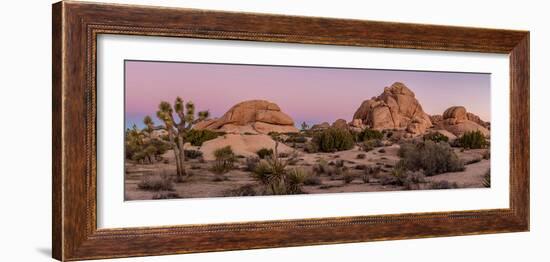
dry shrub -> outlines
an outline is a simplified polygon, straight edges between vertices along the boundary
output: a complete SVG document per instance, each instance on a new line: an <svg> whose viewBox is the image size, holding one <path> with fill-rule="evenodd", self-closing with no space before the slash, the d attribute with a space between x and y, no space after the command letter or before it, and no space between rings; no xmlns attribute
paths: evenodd
<svg viewBox="0 0 550 262"><path fill-rule="evenodd" d="M172 192L160 192L162 193L157 193L152 196L153 201L154 200L161 199L175 199L180 198L179 194Z"/></svg>
<svg viewBox="0 0 550 262"><path fill-rule="evenodd" d="M456 182L452 182L452 183L446 180L440 180L442 181L432 182L428 185L429 190L430 189L454 189L459 187L457 183Z"/></svg>
<svg viewBox="0 0 550 262"><path fill-rule="evenodd" d="M248 184L241 186L238 188L230 190L228 190L224 192L224 196L228 197L241 196L254 196L258 195L258 193L255 189L253 184Z"/></svg>
<svg viewBox="0 0 550 262"><path fill-rule="evenodd" d="M315 185L321 185L322 183L321 179L319 177L312 175L310 176L308 176L304 181L304 185L310 185L308 186Z"/></svg>
<svg viewBox="0 0 550 262"><path fill-rule="evenodd" d="M354 174L349 172L345 172L343 176L343 180L345 184L348 184L352 182L356 177L358 176Z"/></svg>
<svg viewBox="0 0 550 262"><path fill-rule="evenodd" d="M149 175L142 177L141 181L137 185L139 189L143 190L152 191L173 191L174 189L174 185L169 175L163 174L161 175Z"/></svg>
<svg viewBox="0 0 550 262"><path fill-rule="evenodd" d="M417 143L406 143L402 144L398 152L398 153L401 158L397 165L400 168L412 171L416 171L423 170L426 176L432 176L438 174L449 172L462 171L465 169L464 164L448 144L444 142L436 143L430 140Z"/></svg>

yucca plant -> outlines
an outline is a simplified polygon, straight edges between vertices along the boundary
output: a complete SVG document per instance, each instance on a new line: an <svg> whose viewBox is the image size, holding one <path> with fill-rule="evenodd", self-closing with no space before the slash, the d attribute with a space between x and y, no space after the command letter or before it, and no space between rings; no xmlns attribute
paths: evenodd
<svg viewBox="0 0 550 262"><path fill-rule="evenodd" d="M279 142L276 142L275 148L273 154L260 161L256 166L252 174L256 180L258 180L265 188L266 193L276 195L297 194L302 193L301 188L308 174L302 169L292 169L288 170L286 169L288 162L280 158L277 150Z"/></svg>
<svg viewBox="0 0 550 262"><path fill-rule="evenodd" d="M491 187L491 176L490 169L484 174L483 179L483 181L482 182L484 187L489 188Z"/></svg>

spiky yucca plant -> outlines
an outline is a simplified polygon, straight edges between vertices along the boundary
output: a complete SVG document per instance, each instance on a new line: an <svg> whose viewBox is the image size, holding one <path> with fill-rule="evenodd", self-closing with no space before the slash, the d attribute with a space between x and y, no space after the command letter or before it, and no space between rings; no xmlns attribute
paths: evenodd
<svg viewBox="0 0 550 262"><path fill-rule="evenodd" d="M186 176L185 165L185 156L184 147L186 134L193 126L195 124L209 117L209 111L202 111L197 114L198 118L195 118L195 106L191 101L184 103L183 99L178 96L175 101L173 107L169 102L163 101L159 104L158 110L156 113L158 118L163 121L164 127L168 132L168 138L174 152L176 163L176 171L178 176ZM177 116L179 121L174 118L174 111Z"/></svg>
<svg viewBox="0 0 550 262"><path fill-rule="evenodd" d="M301 187L308 175L305 170L296 168L288 170L286 169L288 162L280 158L277 149L280 142L276 142L274 151L271 155L266 157L266 159L262 159L256 166L253 172L253 176L265 187L265 191L270 194L277 195L297 194L302 193Z"/></svg>

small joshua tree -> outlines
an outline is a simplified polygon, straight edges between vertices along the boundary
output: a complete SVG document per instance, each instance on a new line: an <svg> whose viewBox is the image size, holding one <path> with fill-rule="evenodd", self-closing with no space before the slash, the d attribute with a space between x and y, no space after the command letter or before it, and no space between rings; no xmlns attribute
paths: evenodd
<svg viewBox="0 0 550 262"><path fill-rule="evenodd" d="M143 122L146 126L145 130L149 133L149 136L151 133L154 129L154 123L151 117L149 116L145 116L145 119L144 117Z"/></svg>
<svg viewBox="0 0 550 262"><path fill-rule="evenodd" d="M168 133L169 142L173 149L175 157L177 176L179 177L186 176L185 165L185 154L184 147L186 135L193 126L195 124L209 117L209 111L204 111L198 112L198 118L195 118L195 105L190 101L184 104L183 98L177 97L173 106L169 102L163 101L158 106L157 117L163 122L164 126ZM174 111L178 117L179 121L174 118Z"/></svg>

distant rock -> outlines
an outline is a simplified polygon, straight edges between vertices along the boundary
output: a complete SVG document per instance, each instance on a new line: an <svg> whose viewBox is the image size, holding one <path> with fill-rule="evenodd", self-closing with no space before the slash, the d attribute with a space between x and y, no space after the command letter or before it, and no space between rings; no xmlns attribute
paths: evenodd
<svg viewBox="0 0 550 262"><path fill-rule="evenodd" d="M484 128L490 129L490 123L488 122L483 121L480 117L472 113L468 112L467 113L467 119L471 121L475 122L480 125L486 127Z"/></svg>
<svg viewBox="0 0 550 262"><path fill-rule="evenodd" d="M443 116L441 115L432 115L431 114L430 119L432 123L433 124L438 122L442 120L443 120Z"/></svg>
<svg viewBox="0 0 550 262"><path fill-rule="evenodd" d="M321 130L330 128L331 125L327 122L323 122L323 123L313 125L311 128L311 130Z"/></svg>
<svg viewBox="0 0 550 262"><path fill-rule="evenodd" d="M420 134L425 132L427 128L431 128L432 124L429 116L423 111L422 107L416 98L414 93L406 86L403 83L397 82L388 87L384 88L383 93L377 97L374 97L363 102L354 114L353 119L361 119L364 124L371 128L379 130L386 129L404 129L408 132L414 134Z"/></svg>
<svg viewBox="0 0 550 262"><path fill-rule="evenodd" d="M280 107L276 104L265 100L250 100L236 104L220 118L201 121L194 126L195 129L206 129L216 131L223 131L227 133L232 133L243 134L247 133L256 134L267 134L271 132L285 133L296 132L300 131L294 126L294 120L289 116L281 111Z"/></svg>
<svg viewBox="0 0 550 262"><path fill-rule="evenodd" d="M490 131L484 126L488 123L482 120L477 116L473 114L468 112L464 106L453 106L444 111L442 119L434 123L435 128L447 130L453 134L458 137L462 136L466 132L479 131L483 134L488 137L490 135Z"/></svg>
<svg viewBox="0 0 550 262"><path fill-rule="evenodd" d="M168 131L167 131L164 129L156 129L151 132L150 137L152 139L162 139L162 137L167 136L168 136Z"/></svg>
<svg viewBox="0 0 550 262"><path fill-rule="evenodd" d="M332 125L333 128L346 129L350 128L349 127L346 121L347 120L341 119L337 119Z"/></svg>

